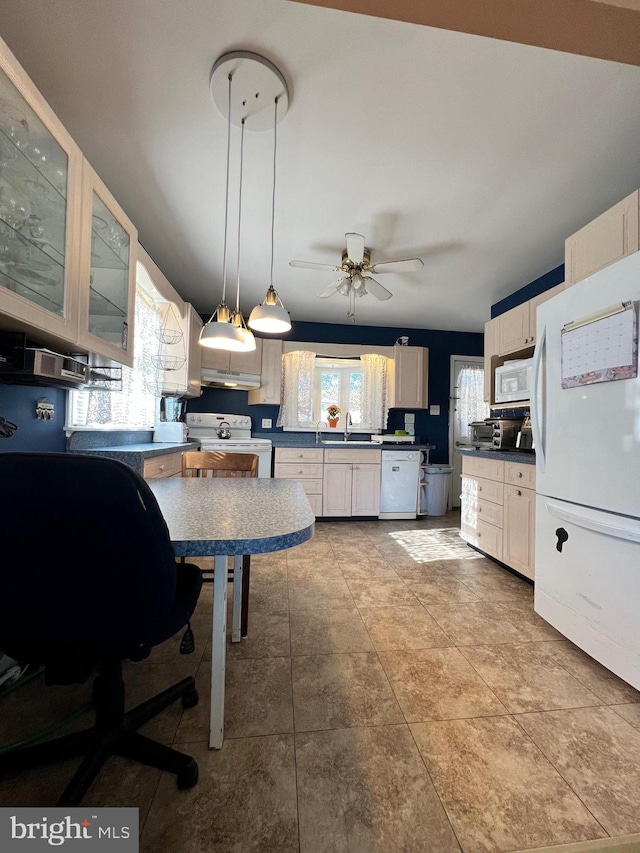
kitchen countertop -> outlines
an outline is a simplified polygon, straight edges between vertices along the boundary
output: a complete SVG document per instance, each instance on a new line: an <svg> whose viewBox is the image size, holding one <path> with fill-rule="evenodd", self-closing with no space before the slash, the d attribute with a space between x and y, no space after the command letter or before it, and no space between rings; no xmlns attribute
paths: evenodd
<svg viewBox="0 0 640 853"><path fill-rule="evenodd" d="M485 449L463 448L458 447L455 451L464 456L471 456L490 459L498 459L509 462L514 462L522 464L536 465L536 457L535 453L525 451L511 450L495 450Z"/></svg>
<svg viewBox="0 0 640 853"><path fill-rule="evenodd" d="M421 450L434 449L434 445L419 442L413 443L402 442L397 444L385 443L358 444L358 441L369 441L365 438L361 439L354 436L347 442L341 442L342 432L336 431L335 438L333 434L322 433L322 435L331 435L331 438L326 438L316 443L314 433L305 434L288 435L284 433L275 434L257 433L255 437L269 437L274 448L279 447L297 449L295 448L348 449L346 448L397 450L404 449L412 449ZM341 443L327 444L326 441L337 441Z"/></svg>
<svg viewBox="0 0 640 853"><path fill-rule="evenodd" d="M145 459L188 450L198 450L201 442L193 440L182 443L142 443L90 448L84 448L80 452L93 455L103 455L125 463L141 474L143 473Z"/></svg>

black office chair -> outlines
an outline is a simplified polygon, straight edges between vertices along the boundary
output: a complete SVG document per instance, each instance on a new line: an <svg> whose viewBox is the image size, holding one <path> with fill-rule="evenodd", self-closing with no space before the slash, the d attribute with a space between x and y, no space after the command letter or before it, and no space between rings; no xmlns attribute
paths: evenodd
<svg viewBox="0 0 640 853"><path fill-rule="evenodd" d="M0 773L84 755L84 759L57 804L64 807L79 804L109 755L117 754L176 774L179 789L189 788L197 782L198 766L192 758L139 734L136 730L179 698L186 709L198 703L194 677L186 678L127 713L124 709L123 659L139 661L148 656L152 647L170 638L189 622L201 590L201 570L190 564L177 565L165 522L147 483L127 465L104 457L59 453L0 453L0 484L3 492L0 513L0 649L20 662L44 666L46 684L82 683L97 668L92 694L96 720L93 728L0 756Z"/></svg>

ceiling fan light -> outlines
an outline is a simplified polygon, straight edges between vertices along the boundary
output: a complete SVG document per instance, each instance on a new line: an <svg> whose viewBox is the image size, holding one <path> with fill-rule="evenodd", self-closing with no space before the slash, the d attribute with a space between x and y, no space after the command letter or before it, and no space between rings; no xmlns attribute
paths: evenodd
<svg viewBox="0 0 640 853"><path fill-rule="evenodd" d="M351 283L349 279L344 279L340 284L337 289L340 294L345 296L349 294L351 287Z"/></svg>
<svg viewBox="0 0 640 853"><path fill-rule="evenodd" d="M200 345L208 348L239 352L245 350L246 344L244 337L242 333L242 329L228 322L217 320L211 320L204 325L200 333L199 341Z"/></svg>
<svg viewBox="0 0 640 853"><path fill-rule="evenodd" d="M352 277L352 283L354 291L358 294L364 291L365 287L364 280L360 273L354 273Z"/></svg>

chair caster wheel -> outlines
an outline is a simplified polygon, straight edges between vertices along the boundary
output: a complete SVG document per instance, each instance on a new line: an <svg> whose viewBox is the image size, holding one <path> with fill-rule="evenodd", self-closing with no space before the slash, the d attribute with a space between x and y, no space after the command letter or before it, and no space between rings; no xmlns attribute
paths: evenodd
<svg viewBox="0 0 640 853"><path fill-rule="evenodd" d="M177 786L179 790L185 790L193 787L197 783L199 774L198 765L195 760L191 759L188 763L177 775Z"/></svg>
<svg viewBox="0 0 640 853"><path fill-rule="evenodd" d="M194 707L198 704L199 698L198 692L195 688L190 691L186 693L182 696L182 705L184 709L188 709Z"/></svg>

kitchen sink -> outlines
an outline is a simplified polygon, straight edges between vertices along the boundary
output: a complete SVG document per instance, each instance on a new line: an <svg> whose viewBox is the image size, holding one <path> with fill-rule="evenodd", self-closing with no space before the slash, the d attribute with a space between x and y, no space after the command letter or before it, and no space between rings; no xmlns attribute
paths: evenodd
<svg viewBox="0 0 640 853"><path fill-rule="evenodd" d="M337 445L372 446L380 446L378 442L374 442L369 440L347 440L343 439L341 440L322 440L320 444L329 445Z"/></svg>

